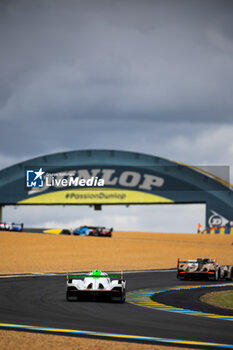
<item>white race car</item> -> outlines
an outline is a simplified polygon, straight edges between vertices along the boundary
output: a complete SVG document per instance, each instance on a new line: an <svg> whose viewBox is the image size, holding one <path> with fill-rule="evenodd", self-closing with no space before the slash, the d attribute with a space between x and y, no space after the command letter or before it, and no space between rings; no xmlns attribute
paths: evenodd
<svg viewBox="0 0 233 350"><path fill-rule="evenodd" d="M66 300L69 301L74 299L77 300L83 300L89 298L96 300L97 299L107 300L112 301L125 302L126 287L126 283L123 277L123 273L119 274L108 274L99 270L93 270L92 272L85 274L68 274L67 279Z"/></svg>

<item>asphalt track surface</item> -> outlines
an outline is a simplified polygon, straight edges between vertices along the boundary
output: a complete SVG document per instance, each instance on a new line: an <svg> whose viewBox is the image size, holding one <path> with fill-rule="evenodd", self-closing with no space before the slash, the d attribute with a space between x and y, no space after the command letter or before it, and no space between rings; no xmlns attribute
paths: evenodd
<svg viewBox="0 0 233 350"><path fill-rule="evenodd" d="M187 290L171 291L159 294L152 296L152 300L163 304L186 309L191 309L196 311L200 311L206 313L213 313L218 315L233 316L233 310L222 308L205 303L200 301L201 296L207 293L214 292L220 292L225 290L229 290L229 287L223 287L218 290L214 288L189 290L187 294Z"/></svg>
<svg viewBox="0 0 233 350"><path fill-rule="evenodd" d="M37 326L51 328L57 328L122 334L129 335L178 339L190 341L218 343L233 345L233 322L217 319L206 318L155 310L127 303L122 304L116 303L87 301L77 302L67 302L65 298L66 282L66 276L40 276L34 277L0 278L0 323L4 323ZM124 274L127 282L127 291L148 288L174 287L178 285L213 284L213 281L209 282L177 281L175 271L163 271L159 272L148 272ZM189 298L189 309L196 306L195 292L185 292L193 296ZM165 302L169 302L169 293L165 293L167 298ZM205 288L204 292L209 292Z"/></svg>

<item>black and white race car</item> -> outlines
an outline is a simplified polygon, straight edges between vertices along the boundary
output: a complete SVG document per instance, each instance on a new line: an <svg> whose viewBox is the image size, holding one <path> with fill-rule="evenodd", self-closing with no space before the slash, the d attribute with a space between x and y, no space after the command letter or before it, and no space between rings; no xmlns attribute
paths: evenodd
<svg viewBox="0 0 233 350"><path fill-rule="evenodd" d="M123 278L123 273L119 274L108 274L99 270L93 270L92 272L80 274L67 274L66 297L66 301L74 300L78 300L78 301L87 299L96 300L117 301L122 303L125 302L126 286L126 282Z"/></svg>
<svg viewBox="0 0 233 350"><path fill-rule="evenodd" d="M203 258L199 258L194 260L183 260L177 259L177 278L180 279L201 279L201 278L217 280L233 280L233 265L225 265L221 266L217 263L216 259Z"/></svg>

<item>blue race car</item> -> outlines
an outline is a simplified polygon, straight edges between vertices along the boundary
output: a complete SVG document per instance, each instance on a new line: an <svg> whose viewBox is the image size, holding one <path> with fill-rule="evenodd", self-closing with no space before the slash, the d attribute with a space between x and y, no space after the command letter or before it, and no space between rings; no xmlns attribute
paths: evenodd
<svg viewBox="0 0 233 350"><path fill-rule="evenodd" d="M93 235L93 230L85 226L81 226L77 228L72 231L73 235L85 236L89 236Z"/></svg>

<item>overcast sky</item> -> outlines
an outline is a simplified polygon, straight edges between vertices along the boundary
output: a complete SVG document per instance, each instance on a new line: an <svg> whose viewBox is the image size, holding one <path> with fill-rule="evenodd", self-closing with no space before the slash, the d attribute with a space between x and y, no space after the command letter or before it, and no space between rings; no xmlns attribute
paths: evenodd
<svg viewBox="0 0 233 350"><path fill-rule="evenodd" d="M108 148L142 152L198 165L233 165L233 2L224 0L160 0L61 0L1 0L0 8L0 168L12 165L16 162L44 154L67 150ZM121 207L106 208L99 214L86 207L78 208L71 207L46 210L42 207L26 209L4 208L4 216L10 220L19 220L32 225L75 225L84 221L106 223L110 213L117 229L136 229L174 231L196 231L196 221L204 220L204 207L176 206L168 208L158 206L150 209L143 207L132 207L128 209ZM159 219L153 220L154 211ZM173 217L168 223L167 216Z"/></svg>

